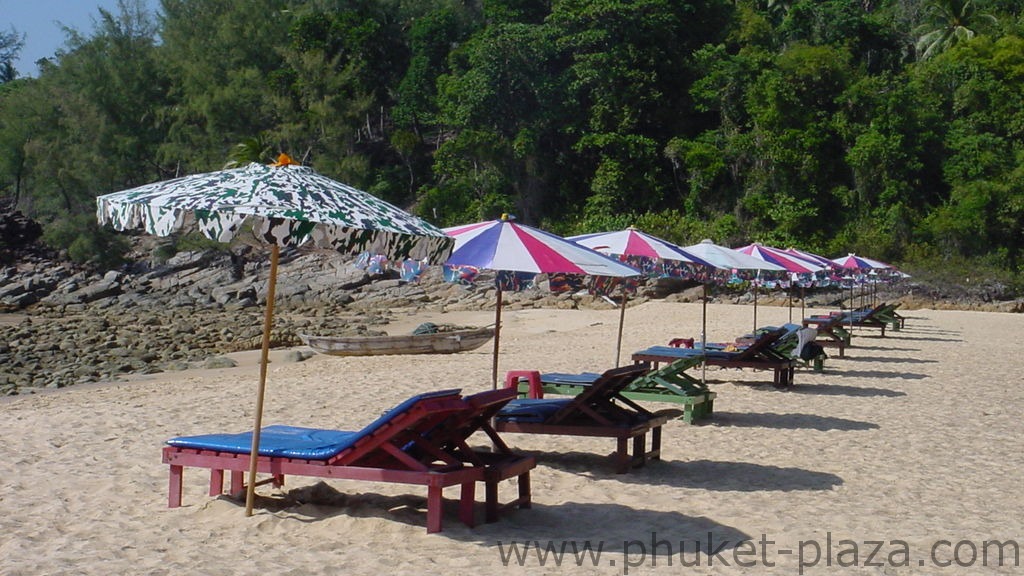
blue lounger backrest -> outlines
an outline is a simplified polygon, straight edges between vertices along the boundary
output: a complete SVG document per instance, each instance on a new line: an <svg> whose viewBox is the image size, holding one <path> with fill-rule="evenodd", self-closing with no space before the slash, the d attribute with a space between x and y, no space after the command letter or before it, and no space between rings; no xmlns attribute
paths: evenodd
<svg viewBox="0 0 1024 576"><path fill-rule="evenodd" d="M419 402L434 398L460 395L461 389L450 389L413 396L388 411L359 431L347 431L306 428L281 425L269 426L261 429L259 451L260 456L296 458L312 460L326 460L351 447L361 439L371 435L399 415L409 410ZM252 435L250 431L237 434L212 434L174 438L167 441L168 446L244 454L251 452Z"/></svg>
<svg viewBox="0 0 1024 576"><path fill-rule="evenodd" d="M528 399L519 398L511 401L498 412L496 419L512 422L535 423L543 423L574 399L569 398L549 399Z"/></svg>

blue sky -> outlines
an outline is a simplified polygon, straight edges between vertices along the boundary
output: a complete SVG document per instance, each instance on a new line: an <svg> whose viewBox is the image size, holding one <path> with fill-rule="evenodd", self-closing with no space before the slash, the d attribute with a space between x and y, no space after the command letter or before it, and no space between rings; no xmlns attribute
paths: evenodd
<svg viewBox="0 0 1024 576"><path fill-rule="evenodd" d="M37 72L36 61L42 58L53 56L57 50L63 47L66 39L61 26L73 28L89 37L94 30L93 21L98 19L99 6L115 14L119 12L117 0L0 0L0 29L7 33L13 28L25 41L18 60L15 64L20 76L35 76ZM150 10L156 10L159 6L158 0L145 0Z"/></svg>

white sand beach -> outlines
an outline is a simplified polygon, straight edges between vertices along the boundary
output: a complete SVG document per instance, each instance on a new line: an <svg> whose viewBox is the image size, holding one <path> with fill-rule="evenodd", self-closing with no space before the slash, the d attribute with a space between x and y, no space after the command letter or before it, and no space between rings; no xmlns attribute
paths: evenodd
<svg viewBox="0 0 1024 576"><path fill-rule="evenodd" d="M509 512L499 522L467 528L455 516L456 489L450 490L443 533L425 533L425 489L411 486L289 477L284 488L261 487L255 515L247 518L238 501L207 496L207 471L186 468L183 507L167 508L168 469L160 460L164 440L179 435L250 430L259 371L249 353L238 368L167 373L0 400L0 575L87 574L648 574L653 573L738 574L1022 574L1019 544L1024 542L1023 454L1024 360L1019 339L1024 323L1022 315L905 309L906 328L898 332L858 331L844 359L830 352L823 374L800 368L790 391L771 387L771 372L709 368L706 374L718 396L713 417L696 426L673 420L665 427L662 460L620 476L610 470L614 440L510 434L504 438L514 449L535 455L532 509ZM357 430L412 394L456 386L470 393L490 388L490 345L453 355L344 358L316 356L302 363L285 363L277 350L270 367L264 423ZM611 310L505 310L500 370L531 369L553 372L601 371L613 366L618 312ZM622 355L678 337L699 337L701 305L651 301L627 310ZM708 307L708 340L728 340L751 329L751 307L714 304ZM408 316L409 326L426 320L486 325L494 320L490 312ZM757 323L779 325L789 320L787 308L760 307ZM555 554L538 555L533 543L567 550L558 566ZM573 557L588 542L601 552Z"/></svg>

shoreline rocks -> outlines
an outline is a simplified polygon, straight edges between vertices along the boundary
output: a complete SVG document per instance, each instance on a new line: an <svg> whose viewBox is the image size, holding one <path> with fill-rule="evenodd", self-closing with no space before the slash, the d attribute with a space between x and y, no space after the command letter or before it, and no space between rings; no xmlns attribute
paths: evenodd
<svg viewBox="0 0 1024 576"><path fill-rule="evenodd" d="M260 348L269 266L257 249L239 254L217 251L180 253L160 264L141 259L129 268L98 274L38 251L22 253L14 263L0 267L0 395L16 394L31 388L58 388L82 383L115 380L129 374L162 372L196 367L228 353ZM380 335L397 312L491 310L496 302L492 275L483 271L473 287L446 283L438 266L429 267L417 283L402 282L395 273L373 276L354 266L354 261L326 251L285 251L279 269L271 347L301 346L300 334L339 335ZM924 287L907 283L877 296L883 300L902 303L904 308L952 308L1024 313L1024 301L966 303L942 299ZM542 287L503 295L507 309L542 308L609 308L617 304L601 297L584 294L552 294ZM657 297L682 302L700 301L701 286L676 280L650 283L628 302L631 306ZM806 306L838 308L844 301L840 291L809 293ZM751 304L750 293L712 293L712 300L742 304ZM787 305L786 296L759 295L759 305Z"/></svg>

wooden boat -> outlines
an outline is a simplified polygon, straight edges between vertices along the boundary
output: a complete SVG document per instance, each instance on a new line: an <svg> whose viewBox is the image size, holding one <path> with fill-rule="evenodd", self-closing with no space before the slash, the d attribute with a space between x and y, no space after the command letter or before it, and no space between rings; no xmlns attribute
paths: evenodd
<svg viewBox="0 0 1024 576"><path fill-rule="evenodd" d="M442 331L424 334L342 337L300 335L304 343L320 353L337 356L356 356L410 354L433 354L454 353L476 349L494 337L494 327L479 328L449 331Z"/></svg>

